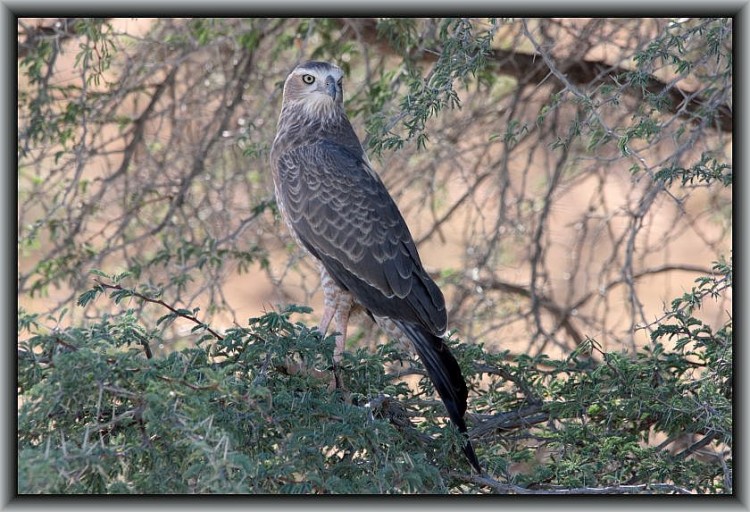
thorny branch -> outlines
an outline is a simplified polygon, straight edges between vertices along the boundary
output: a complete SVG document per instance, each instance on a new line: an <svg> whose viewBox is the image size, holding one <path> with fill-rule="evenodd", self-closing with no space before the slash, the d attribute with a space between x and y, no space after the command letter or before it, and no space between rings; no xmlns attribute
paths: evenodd
<svg viewBox="0 0 750 512"><path fill-rule="evenodd" d="M96 284L102 288L120 291L124 291L133 296L150 303L157 304L169 310L175 315L186 319L196 324L214 336L218 340L223 340L223 337L206 324L202 322L195 316L174 307L160 299L156 299L149 297L134 290L125 288L120 285L114 285L95 279Z"/></svg>

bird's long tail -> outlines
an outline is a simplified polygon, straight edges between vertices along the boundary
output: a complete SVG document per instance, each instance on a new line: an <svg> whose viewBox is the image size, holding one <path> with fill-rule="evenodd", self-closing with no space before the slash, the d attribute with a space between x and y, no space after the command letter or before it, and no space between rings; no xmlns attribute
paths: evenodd
<svg viewBox="0 0 750 512"><path fill-rule="evenodd" d="M467 435L467 428L464 417L467 406L468 391L460 367L443 339L431 333L419 325L403 321L394 321L400 329L411 341L427 371L430 378L444 403L452 422L466 438L463 450L468 460L477 472L482 473L482 469L471 443Z"/></svg>

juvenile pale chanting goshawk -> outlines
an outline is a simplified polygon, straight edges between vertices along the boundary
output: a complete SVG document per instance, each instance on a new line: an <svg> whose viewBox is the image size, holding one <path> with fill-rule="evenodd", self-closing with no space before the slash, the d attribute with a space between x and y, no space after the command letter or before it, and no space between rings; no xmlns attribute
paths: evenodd
<svg viewBox="0 0 750 512"><path fill-rule="evenodd" d="M337 331L335 361L339 361L344 347L348 318L353 307L362 307L388 335L413 348L420 357L454 424L465 434L467 430L464 419L468 391L459 366L441 336L447 327L446 303L440 289L424 270L413 239L399 210L370 163L344 111L341 68L325 62L309 61L296 67L285 80L277 133L270 153L277 203L294 239L316 259L320 268L325 307L319 330L325 334L332 320ZM467 437L463 450L473 467L482 472L471 444Z"/></svg>

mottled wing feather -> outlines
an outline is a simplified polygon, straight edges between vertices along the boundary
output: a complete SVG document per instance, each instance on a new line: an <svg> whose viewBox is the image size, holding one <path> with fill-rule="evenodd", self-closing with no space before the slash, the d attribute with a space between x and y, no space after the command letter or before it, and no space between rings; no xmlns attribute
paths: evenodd
<svg viewBox="0 0 750 512"><path fill-rule="evenodd" d="M447 319L443 295L423 269L415 245L404 220L385 187L362 156L330 141L321 141L314 144L291 149L280 155L277 162L279 177L278 190L291 226L302 243L326 268L334 280L374 314L418 323L437 335L446 329Z"/></svg>

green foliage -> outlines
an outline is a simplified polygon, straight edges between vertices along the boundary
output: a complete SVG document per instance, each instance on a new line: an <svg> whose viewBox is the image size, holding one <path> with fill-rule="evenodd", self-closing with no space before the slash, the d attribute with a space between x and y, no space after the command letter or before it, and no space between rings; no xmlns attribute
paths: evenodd
<svg viewBox="0 0 750 512"><path fill-rule="evenodd" d="M429 380L422 376L415 393L393 370L401 366L403 355L391 344L346 354L337 370L341 386L332 389L333 336L325 338L293 317L310 313L308 308L291 307L249 320L248 326L231 328L222 335L196 337L194 346L154 358L142 348L159 341L159 333L141 324L130 309L87 326L43 331L36 316L19 313L19 334L30 333L19 345L19 383L18 449L19 493L390 493L483 491L483 486L464 476L469 470L458 448L458 437L450 427L438 427L443 405L433 399ZM707 297L715 297L731 287L731 264L718 262L715 275L699 279L695 290L673 302L671 310L652 333L653 345L634 356L602 351L592 339L564 360L490 353L481 346L450 343L474 388L470 408L475 417L475 447L489 472L522 489L584 488L638 484L664 485L699 492L731 492L731 473L716 460L691 458L698 445L732 449L731 323L715 332L691 315ZM659 433L671 438L698 436L697 445L678 452L648 442ZM511 464L531 464L529 471L511 474ZM170 320L181 320L197 313L177 310ZM514 410L521 422L502 422Z"/></svg>
<svg viewBox="0 0 750 512"><path fill-rule="evenodd" d="M733 180L733 176L732 167L728 164L720 161L708 154L704 153L696 163L688 168L683 168L679 166L666 167L662 169L655 174L655 179L662 181L667 185L671 185L675 180L679 180L681 186L694 186L701 185L708 186L717 181L725 187L731 187Z"/></svg>
<svg viewBox="0 0 750 512"><path fill-rule="evenodd" d="M36 144L59 144L64 149L69 148L77 142L76 131L82 116L86 115L90 106L86 101L85 91L92 85L100 86L103 74L111 67L115 47L112 42L111 26L104 19L77 19L71 28L81 35L82 40L75 58L75 68L81 72L82 80L80 84L65 83L60 85L51 80L56 62L60 54L60 47L47 40L41 40L35 49L18 60L19 73L28 81L30 87L21 91L19 95L19 111L28 115L27 128L19 133L18 142L19 157L25 157ZM56 158L61 158L63 151L56 153Z"/></svg>
<svg viewBox="0 0 750 512"><path fill-rule="evenodd" d="M465 86L474 82L478 85L491 83L495 79L488 69L487 55L491 50L491 43L499 24L492 22L488 28L478 30L474 22L461 18L442 20L437 33L432 40L418 41L417 21L406 19L392 18L379 20L377 29L380 36L388 39L396 50L400 52L404 60L400 71L407 90L401 97L397 121L402 129L396 130L394 121L381 114L368 118L367 129L370 136L369 147L376 155L385 150L398 150L408 141L415 140L418 148L425 148L428 140L427 122L445 109L455 109L461 106L457 85ZM437 61L425 78L421 75L423 70L414 64L412 53L414 46L434 45L440 48ZM371 90L376 105L384 103L383 93L384 89L382 79L380 84Z"/></svg>
<svg viewBox="0 0 750 512"><path fill-rule="evenodd" d="M293 313L310 311L292 308L249 320L249 327L231 329L219 340L150 360L137 347L125 348L146 330L128 312L96 323L88 328L33 335L20 346L23 356L19 361L19 387L23 402L19 415L19 493L98 493L248 492L321 493L446 491L445 483L430 460L435 455L421 447L415 433L404 435L365 403L385 388L394 400L406 398L409 389L403 384L388 384L384 363L393 362L397 354L388 345L375 355L359 351L346 357L342 366L346 391L329 389L329 380L311 375L311 370L330 368L334 341L290 319ZM300 372L289 371L299 363Z"/></svg>

